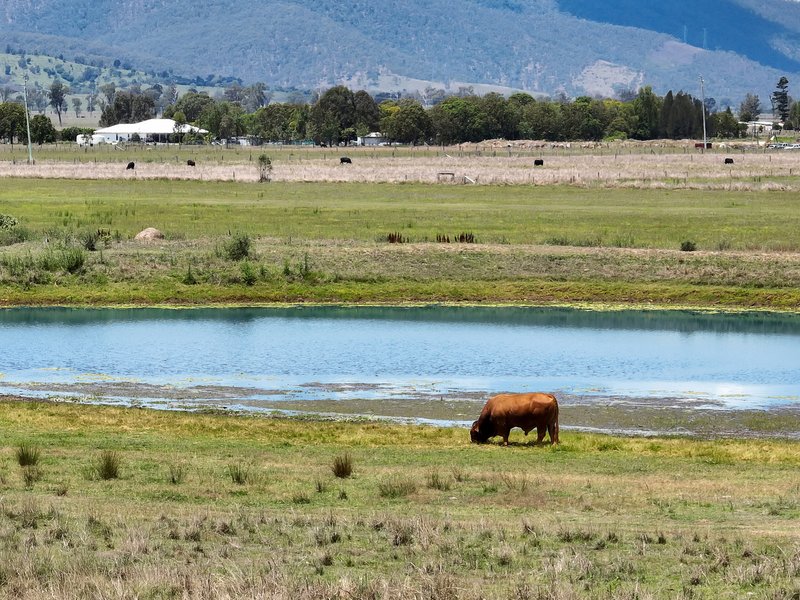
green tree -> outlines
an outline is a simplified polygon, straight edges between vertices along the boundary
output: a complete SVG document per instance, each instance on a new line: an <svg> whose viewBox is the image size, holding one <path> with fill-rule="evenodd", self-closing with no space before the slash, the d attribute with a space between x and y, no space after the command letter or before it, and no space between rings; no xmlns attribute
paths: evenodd
<svg viewBox="0 0 800 600"><path fill-rule="evenodd" d="M216 102L205 93L188 92L182 96L173 104L165 108L163 114L165 118L171 118L175 111L179 111L183 112L188 122L192 123L198 120L205 109Z"/></svg>
<svg viewBox="0 0 800 600"><path fill-rule="evenodd" d="M378 106L372 96L364 90L360 90L355 93L353 97L355 112L355 121L354 126L356 135L363 136L375 131L379 128L380 120L380 111Z"/></svg>
<svg viewBox="0 0 800 600"><path fill-rule="evenodd" d="M196 122L199 126L207 130L220 139L229 139L246 133L243 117L244 114L242 108L237 104L225 101L213 102L207 105Z"/></svg>
<svg viewBox="0 0 800 600"><path fill-rule="evenodd" d="M739 112L739 120L745 122L753 121L757 120L762 111L761 103L758 95L748 93L740 105Z"/></svg>
<svg viewBox="0 0 800 600"><path fill-rule="evenodd" d="M39 145L55 142L57 138L57 131L49 118L44 115L35 115L30 119L31 141Z"/></svg>
<svg viewBox="0 0 800 600"><path fill-rule="evenodd" d="M82 99L77 97L73 97L71 101L76 118L79 118L82 110Z"/></svg>
<svg viewBox="0 0 800 600"><path fill-rule="evenodd" d="M711 123L718 137L727 138L736 138L743 137L746 131L747 126L740 123L733 114L731 108L727 107L724 111L715 113L712 117Z"/></svg>
<svg viewBox="0 0 800 600"><path fill-rule="evenodd" d="M25 111L23 105L15 102L0 103L0 139L5 140L9 143L13 144L15 140L22 142L27 142L25 118Z"/></svg>
<svg viewBox="0 0 800 600"><path fill-rule="evenodd" d="M155 103L152 97L140 93L128 92L116 92L113 103L107 106L103 109L100 121L101 126L111 126L120 123L134 123L153 118L155 114Z"/></svg>
<svg viewBox="0 0 800 600"><path fill-rule="evenodd" d="M771 97L773 109L773 114L776 120L785 123L789 117L789 110L790 102L788 90L788 79L784 76L779 79L779 80L776 86L776 90L772 93Z"/></svg>
<svg viewBox="0 0 800 600"><path fill-rule="evenodd" d="M310 113L309 125L313 139L318 143L325 143L329 145L335 145L342 141L348 143L355 132L357 114L355 104L355 98L353 92L344 86L336 86L326 91L313 106Z"/></svg>
<svg viewBox="0 0 800 600"><path fill-rule="evenodd" d="M643 140L658 138L660 129L661 98L656 95L650 86L645 86L639 90L636 99L632 102L637 122L633 137Z"/></svg>
<svg viewBox="0 0 800 600"><path fill-rule="evenodd" d="M62 81L57 79L51 83L48 94L49 100L49 104L55 112L59 121L59 126L61 126L62 120L61 114L67 110L66 97L69 92L68 87L64 85Z"/></svg>
<svg viewBox="0 0 800 600"><path fill-rule="evenodd" d="M410 144L424 143L431 137L433 129L431 117L418 101L411 99L404 99L394 105L382 103L382 108L386 116L381 121L381 130L390 140Z"/></svg>

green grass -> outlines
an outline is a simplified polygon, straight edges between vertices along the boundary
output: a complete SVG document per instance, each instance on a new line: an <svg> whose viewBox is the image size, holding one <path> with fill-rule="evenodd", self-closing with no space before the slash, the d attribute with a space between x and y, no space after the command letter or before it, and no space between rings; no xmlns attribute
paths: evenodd
<svg viewBox="0 0 800 600"><path fill-rule="evenodd" d="M129 237L148 226L158 227L170 237L181 239L228 235L237 232L284 239L377 241L396 231L413 242L435 241L437 234L472 231L479 243L538 244L557 239L563 245L598 245L612 247L624 240L625 245L646 248L679 249L682 241L692 239L700 250L715 249L723 237L730 249L800 250L796 232L800 224L794 193L702 190L585 189L565 186L546 188L523 186L440 186L417 184L272 183L268 185L226 182L122 180L90 181L6 179L0 193L1 210L19 219L21 225L41 234L51 229L80 231L102 227Z"/></svg>
<svg viewBox="0 0 800 600"><path fill-rule="evenodd" d="M6 179L0 191L0 211L18 218L24 241L0 248L0 304L177 304L304 302L362 303L453 302L642 304L795 310L800 303L798 258L800 221L794 194L781 192L597 189L515 186L443 186L412 184L273 183L266 185L225 182L179 181L89 181ZM132 235L150 225L164 230L168 241L150 245L131 242ZM436 243L436 236L474 232L477 244ZM412 243L388 244L385 236L396 231ZM681 243L689 238L697 245L697 252L680 252ZM86 239L96 239L95 251L86 251Z"/></svg>
<svg viewBox="0 0 800 600"><path fill-rule="evenodd" d="M676 591L691 589L696 597L789 597L798 590L800 505L795 474L800 463L800 449L795 442L781 441L616 438L562 430L563 443L557 447L470 445L467 430L373 423L195 414L30 402L1 402L0 413L0 596L23 589L28 597L80 598L89 585L97 595L110 595L119 585L141 597L180 597L201 584L214 597L249 596L268 585L277 598L368 597L389 586L397 598L417 598L423 587L430 598L526 598L675 597ZM14 474L14 450L23 443L36 443L46 457L46 467L30 485ZM115 480L84 477L100 449L114 449L126 465ZM337 479L330 469L331 457L350 454L358 467L349 479ZM192 470L176 480L166 476L165 456L173 464L187 460ZM232 480L229 467L245 461L252 476L244 485ZM38 543L19 548L34 536ZM512 443L525 439L515 432Z"/></svg>

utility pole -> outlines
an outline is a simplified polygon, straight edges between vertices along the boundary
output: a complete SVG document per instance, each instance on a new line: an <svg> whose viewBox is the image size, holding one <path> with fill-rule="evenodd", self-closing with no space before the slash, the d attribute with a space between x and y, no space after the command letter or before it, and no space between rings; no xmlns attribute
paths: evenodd
<svg viewBox="0 0 800 600"><path fill-rule="evenodd" d="M24 105L26 121L27 138L28 152L28 164L33 165L34 163L32 154L32 150L29 115L28 108L27 88L28 76L25 72L24 79L23 89L24 95Z"/></svg>
<svg viewBox="0 0 800 600"><path fill-rule="evenodd" d="M706 125L706 115L705 117L706 109L704 93L704 80L702 76L700 76L701 95L702 109L703 138L703 150L706 150L708 146L707 140Z"/></svg>

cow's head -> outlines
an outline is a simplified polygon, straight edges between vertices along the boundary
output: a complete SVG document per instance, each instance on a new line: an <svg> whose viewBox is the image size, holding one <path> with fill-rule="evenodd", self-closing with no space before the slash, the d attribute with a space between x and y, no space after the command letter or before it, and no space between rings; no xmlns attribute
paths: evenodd
<svg viewBox="0 0 800 600"><path fill-rule="evenodd" d="M479 426L479 422L477 420L473 422L470 432L471 443L483 443L487 441L490 436L486 434L485 427L483 431Z"/></svg>

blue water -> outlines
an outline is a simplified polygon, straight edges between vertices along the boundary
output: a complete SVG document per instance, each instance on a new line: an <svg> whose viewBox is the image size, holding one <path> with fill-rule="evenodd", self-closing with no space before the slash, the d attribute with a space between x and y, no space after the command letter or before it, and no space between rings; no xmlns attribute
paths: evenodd
<svg viewBox="0 0 800 600"><path fill-rule="evenodd" d="M105 384L104 395L114 383L130 382L181 389L203 386L212 399L214 387L234 387L225 394L244 400L449 397L503 391L545 390L585 399L636 398L665 398L722 408L768 408L800 403L800 317L793 315L634 311L602 312L565 309L428 307L420 308L370 308L304 307L297 308L193 309L94 309L20 308L0 310L0 393L63 391L66 384L83 384L75 393L91 393L91 385Z"/></svg>

